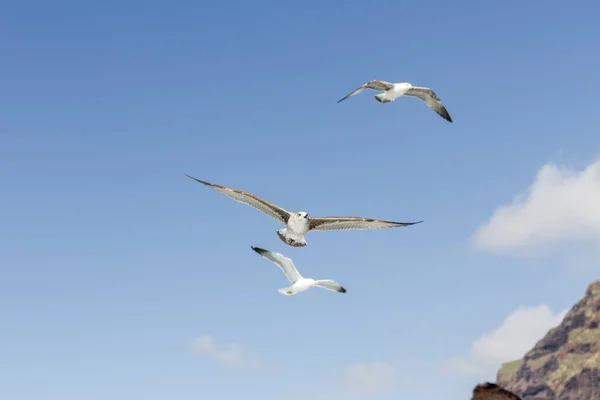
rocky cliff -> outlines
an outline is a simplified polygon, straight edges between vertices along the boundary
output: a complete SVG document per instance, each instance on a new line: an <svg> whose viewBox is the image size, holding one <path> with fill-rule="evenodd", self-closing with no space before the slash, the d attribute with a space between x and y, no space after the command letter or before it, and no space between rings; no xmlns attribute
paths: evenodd
<svg viewBox="0 0 600 400"><path fill-rule="evenodd" d="M589 286L584 297L568 312L560 325L550 330L522 359L504 364L497 375L497 384L517 394L524 400L600 400L600 281L596 281Z"/></svg>
<svg viewBox="0 0 600 400"><path fill-rule="evenodd" d="M473 390L472 396L471 400L522 400L516 394L509 391L495 384L489 382L485 382L485 383L477 385Z"/></svg>

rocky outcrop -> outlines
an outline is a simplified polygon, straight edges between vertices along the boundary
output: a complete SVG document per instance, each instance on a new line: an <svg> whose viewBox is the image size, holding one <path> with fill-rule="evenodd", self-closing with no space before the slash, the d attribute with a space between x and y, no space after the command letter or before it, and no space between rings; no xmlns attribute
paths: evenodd
<svg viewBox="0 0 600 400"><path fill-rule="evenodd" d="M497 384L517 394L524 400L600 400L600 280L590 284L584 297L568 312L560 325L550 330L522 359L504 364L497 375Z"/></svg>
<svg viewBox="0 0 600 400"><path fill-rule="evenodd" d="M516 394L505 389L495 384L488 382L478 385L474 388L471 400L522 400Z"/></svg>

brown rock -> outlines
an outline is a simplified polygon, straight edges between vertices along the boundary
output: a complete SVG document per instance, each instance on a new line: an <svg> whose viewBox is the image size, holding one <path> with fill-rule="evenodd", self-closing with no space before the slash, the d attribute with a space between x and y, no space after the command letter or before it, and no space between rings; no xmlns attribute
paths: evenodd
<svg viewBox="0 0 600 400"><path fill-rule="evenodd" d="M494 383L486 382L486 383L477 385L473 390L473 394L471 400L522 400L518 395L503 388Z"/></svg>

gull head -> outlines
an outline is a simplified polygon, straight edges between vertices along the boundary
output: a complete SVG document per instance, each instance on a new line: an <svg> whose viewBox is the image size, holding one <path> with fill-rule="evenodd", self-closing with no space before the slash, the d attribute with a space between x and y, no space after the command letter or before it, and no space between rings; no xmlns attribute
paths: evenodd
<svg viewBox="0 0 600 400"><path fill-rule="evenodd" d="M297 213L299 217L304 218L308 218L308 214L309 213L302 211Z"/></svg>

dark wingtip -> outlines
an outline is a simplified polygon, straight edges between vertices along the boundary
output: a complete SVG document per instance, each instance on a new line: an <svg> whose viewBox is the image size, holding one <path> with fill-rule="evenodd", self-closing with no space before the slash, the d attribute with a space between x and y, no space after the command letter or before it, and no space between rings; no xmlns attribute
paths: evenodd
<svg viewBox="0 0 600 400"><path fill-rule="evenodd" d="M439 114L440 116L451 123L453 122L453 121L450 115L446 109L445 107L444 107Z"/></svg>
<svg viewBox="0 0 600 400"><path fill-rule="evenodd" d="M260 248L252 246L250 247L256 252L261 255L267 252L267 250Z"/></svg>
<svg viewBox="0 0 600 400"><path fill-rule="evenodd" d="M336 102L339 103L344 100L346 99L344 98L341 99Z"/></svg>
<svg viewBox="0 0 600 400"><path fill-rule="evenodd" d="M207 182L202 181L189 175L186 173L184 173L187 177L198 182L205 184L207 184Z"/></svg>
<svg viewBox="0 0 600 400"><path fill-rule="evenodd" d="M215 185L209 182L198 179L187 174L184 174L191 179L196 181L202 184L207 186L212 187L214 187L219 185Z"/></svg>
<svg viewBox="0 0 600 400"><path fill-rule="evenodd" d="M344 293L346 293L347 290L343 287L341 287L339 291L339 292Z"/></svg>
<svg viewBox="0 0 600 400"><path fill-rule="evenodd" d="M418 224L424 222L424 220L420 220L420 221L413 222L409 222L401 223L402 224L405 226L408 226Z"/></svg>

